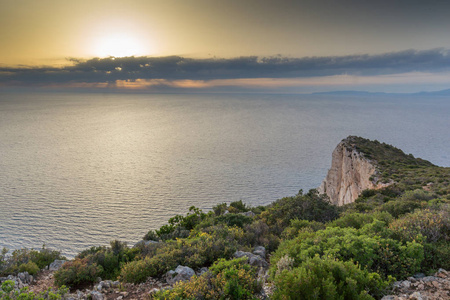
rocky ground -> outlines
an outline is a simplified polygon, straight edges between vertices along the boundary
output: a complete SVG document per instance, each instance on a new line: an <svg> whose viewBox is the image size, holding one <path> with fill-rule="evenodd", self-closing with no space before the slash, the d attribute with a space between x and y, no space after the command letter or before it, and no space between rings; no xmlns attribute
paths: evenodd
<svg viewBox="0 0 450 300"><path fill-rule="evenodd" d="M393 289L393 295L383 297L382 300L450 300L450 272L439 268L439 271L432 276L426 276L423 274L418 274L413 277L409 277L407 280L395 282Z"/></svg>
<svg viewBox="0 0 450 300"><path fill-rule="evenodd" d="M137 284L127 284L109 280L101 281L93 285L71 291L65 295L64 299L69 300L87 299L98 300L126 300L151 299L151 295L156 291L169 288L175 283L180 280L187 280L194 274L193 270L187 267L179 266L176 270L168 272L163 280L158 280L150 277L145 283ZM450 300L450 272L441 269L432 276L426 276L423 274L417 274L402 281L395 282L390 295L382 297L382 300ZM17 281L17 287L29 286L30 290L37 294L51 289L56 290L53 274L55 269L43 270L37 274L34 278L26 273L21 273L17 276L13 278L7 278ZM264 259L265 255L265 248L259 247L252 253L239 251L235 253L235 257L248 256L250 264L261 267L259 276L261 280L267 277L267 261ZM264 283L263 287L264 291L261 295L260 299L267 299L272 292L272 288Z"/></svg>

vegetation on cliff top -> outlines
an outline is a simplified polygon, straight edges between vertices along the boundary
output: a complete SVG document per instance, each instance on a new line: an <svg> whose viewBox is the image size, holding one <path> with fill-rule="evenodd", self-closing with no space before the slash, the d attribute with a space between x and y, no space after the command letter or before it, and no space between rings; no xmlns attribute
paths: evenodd
<svg viewBox="0 0 450 300"><path fill-rule="evenodd" d="M368 299L381 298L392 281L403 279L418 272L431 273L439 268L450 269L450 195L449 190L450 168L437 167L427 161L415 158L390 145L357 137L350 137L345 140L346 145L361 152L367 158L376 161L381 180L395 182L385 189L364 191L354 203L341 207L331 205L325 195L319 195L315 190L280 199L267 206L249 207L241 201L219 204L207 213L193 206L185 216L178 215L170 219L167 224L156 230L150 230L143 239L153 242L141 243L130 249L123 243L114 240L109 247L93 247L82 252L72 261L66 264L55 274L56 282L61 285L76 286L94 281L98 277L137 283L145 281L149 277L161 277L168 271L182 265L198 270L203 267L210 267L207 272L186 282L177 284L174 288L154 295L158 299L254 299L261 290L261 283L256 275L257 270L242 260L230 260L236 250L249 251L256 246L264 246L270 255L270 272L269 284L273 284L273 299ZM0 272L17 272L22 264L32 262L22 259L12 264L3 256L0 260Z"/></svg>

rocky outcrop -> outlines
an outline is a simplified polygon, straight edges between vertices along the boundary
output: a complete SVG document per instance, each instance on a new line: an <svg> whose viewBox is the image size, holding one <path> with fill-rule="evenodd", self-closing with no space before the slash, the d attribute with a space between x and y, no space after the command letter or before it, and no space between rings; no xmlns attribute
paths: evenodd
<svg viewBox="0 0 450 300"><path fill-rule="evenodd" d="M332 165L326 177L318 189L320 194L327 194L331 202L339 206L354 202L363 190L368 189L376 189L387 186L389 184L378 183L376 163L364 157L364 154L358 151L352 137L348 137L339 143L332 154Z"/></svg>
<svg viewBox="0 0 450 300"><path fill-rule="evenodd" d="M171 270L169 271L165 274L165 278L167 283L172 285L178 282L179 281L188 281L194 274L195 276L195 271L189 267L179 265L175 270Z"/></svg>
<svg viewBox="0 0 450 300"><path fill-rule="evenodd" d="M439 269L433 276L417 276L418 274L403 281L398 281L393 284L393 295L384 296L381 300L426 300L433 300L450 299L450 273L443 269Z"/></svg>

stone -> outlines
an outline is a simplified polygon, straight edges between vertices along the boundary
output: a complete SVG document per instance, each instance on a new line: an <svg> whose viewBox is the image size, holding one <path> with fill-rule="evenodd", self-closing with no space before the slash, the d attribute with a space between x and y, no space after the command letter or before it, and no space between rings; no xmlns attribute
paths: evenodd
<svg viewBox="0 0 450 300"><path fill-rule="evenodd" d="M415 292L409 296L409 299L414 300L423 300L422 296L421 296L420 292Z"/></svg>
<svg viewBox="0 0 450 300"><path fill-rule="evenodd" d="M24 284L31 284L33 281L33 276L28 274L28 272L20 272L22 273L18 273L17 277L19 278L23 285Z"/></svg>
<svg viewBox="0 0 450 300"><path fill-rule="evenodd" d="M261 246L257 246L257 248L256 246L253 252L253 254L258 255L264 259L266 258L266 251L265 247Z"/></svg>
<svg viewBox="0 0 450 300"><path fill-rule="evenodd" d="M150 245L151 244L156 244L160 243L158 241L148 240L142 240L138 242L133 246L133 248L137 248Z"/></svg>
<svg viewBox="0 0 450 300"><path fill-rule="evenodd" d="M393 295L386 295L388 296L384 296L381 300L396 300L397 297Z"/></svg>
<svg viewBox="0 0 450 300"><path fill-rule="evenodd" d="M67 261L65 260L56 260L52 262L48 267L49 270L52 271L56 271L61 268L61 266Z"/></svg>
<svg viewBox="0 0 450 300"><path fill-rule="evenodd" d="M203 267L197 272L197 276L200 276L208 271L208 268L207 267Z"/></svg>
<svg viewBox="0 0 450 300"><path fill-rule="evenodd" d="M182 266L180 265L174 270L170 270L170 271L166 273L165 278L166 278L166 282L170 284L174 284L179 281L185 281L190 280L190 279L194 274L195 276L195 271L191 268L186 266Z"/></svg>
<svg viewBox="0 0 450 300"><path fill-rule="evenodd" d="M411 284L412 283L406 280L402 282L401 286L404 288L410 288Z"/></svg>
<svg viewBox="0 0 450 300"><path fill-rule="evenodd" d="M248 260L247 261L250 265L264 268L268 268L269 265L261 256L253 254L253 253L241 251L236 251L233 256L236 258L240 258L246 256Z"/></svg>
<svg viewBox="0 0 450 300"><path fill-rule="evenodd" d="M152 295L160 291L161 290L157 288L153 288L147 293L150 295Z"/></svg>
<svg viewBox="0 0 450 300"><path fill-rule="evenodd" d="M248 212L243 212L239 214L249 217L254 217L255 215L256 214L251 211L246 211Z"/></svg>
<svg viewBox="0 0 450 300"><path fill-rule="evenodd" d="M423 273L418 273L412 276L415 277L413 278L420 279L425 277L427 276Z"/></svg>
<svg viewBox="0 0 450 300"><path fill-rule="evenodd" d="M104 300L105 298L105 296L101 293L97 291L93 291L89 294L91 295L91 299L94 300Z"/></svg>

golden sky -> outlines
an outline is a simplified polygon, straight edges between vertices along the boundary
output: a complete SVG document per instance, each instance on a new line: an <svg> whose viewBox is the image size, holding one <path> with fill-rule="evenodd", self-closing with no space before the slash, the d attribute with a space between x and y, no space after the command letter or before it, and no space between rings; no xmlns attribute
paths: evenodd
<svg viewBox="0 0 450 300"><path fill-rule="evenodd" d="M132 55L150 55L154 56L179 55L194 57L229 57L245 55L273 55L280 54L294 57L367 53L378 53L411 49L425 49L450 46L450 40L446 38L449 22L445 1L427 1L428 6L417 5L418 1L363 1L345 0L341 1L321 0L317 1L213 0L129 0L125 1L97 0L0 0L0 63L11 64L45 63L71 57L96 57Z"/></svg>
<svg viewBox="0 0 450 300"><path fill-rule="evenodd" d="M85 0L0 0L0 52L1 82L17 82L30 75L10 76L24 71L7 68L16 67L61 67L74 64L66 58L89 60L96 57L102 58L131 56L140 57L155 57L176 56L192 59L231 59L241 57L259 57L298 58L303 60L295 62L300 66L293 72L283 61L283 67L287 70L285 74L257 73L258 68L249 71L240 65L241 71L237 73L231 60L227 66L227 76L223 71L220 76L205 78L197 72L195 76L178 79L183 80L213 80L250 78L252 73L257 78L282 78L326 76L339 76L386 75L408 72L433 73L436 66L441 72L450 63L446 59L450 45L448 30L450 26L450 1L392 0L367 1L357 0L281 0L277 1L261 0ZM170 69L142 78L119 76L113 78L127 81L160 79L167 80L176 79L164 77ZM314 59L314 66L324 69L324 64L332 65L327 73L310 68L310 59L323 57L323 64ZM105 74L118 73L124 66L113 66L111 70L104 70ZM91 80L70 77L67 81L87 82ZM374 69L377 59L380 60L380 71L367 72ZM216 62L207 61L208 68L217 66ZM367 60L367 54L371 65L357 63ZM197 61L194 68L206 61ZM400 53L396 62L394 53ZM384 63L387 56L390 64ZM433 77L442 78L441 73ZM215 69L208 73L219 72ZM407 68L403 62L410 64ZM164 59L158 62L159 67Z"/></svg>

